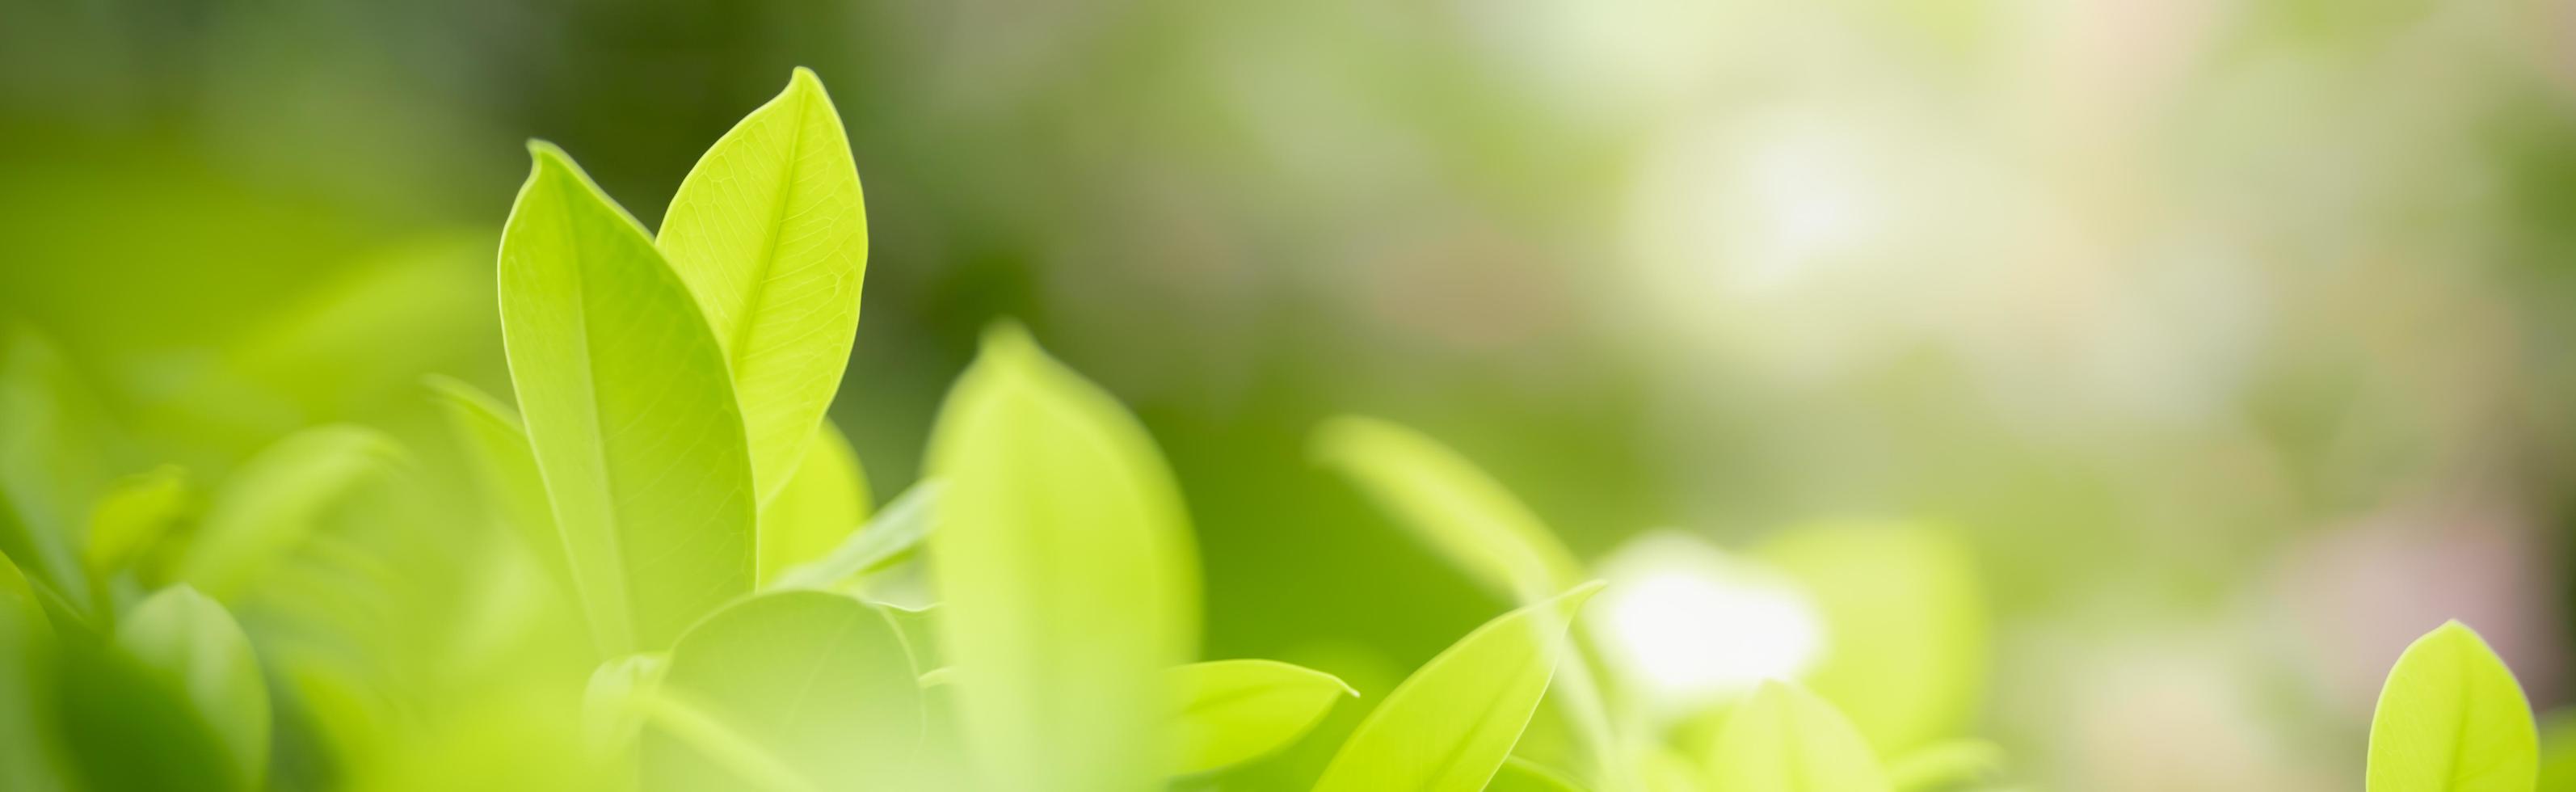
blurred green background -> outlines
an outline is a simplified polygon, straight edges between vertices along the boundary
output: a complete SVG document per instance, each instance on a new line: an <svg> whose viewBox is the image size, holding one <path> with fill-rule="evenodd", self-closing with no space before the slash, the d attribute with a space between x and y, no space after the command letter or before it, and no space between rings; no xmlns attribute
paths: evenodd
<svg viewBox="0 0 2576 792"><path fill-rule="evenodd" d="M1203 545L1210 657L1275 656L1338 671L1372 695L1500 608L1312 461L1315 423L1351 411L1415 425L1486 465L1590 559L1659 528L1737 552L1816 520L1901 519L1945 527L1967 544L1991 613L1989 665L1972 721L2043 787L2091 790L2330 790L2355 788L2372 696L2404 642L2452 616L2494 641L2544 710L2568 701L2569 533L2576 521L2576 5L2558 0L2076 0L1209 2L1189 0L338 3L0 0L0 317L57 343L125 432L110 475L170 462L212 481L288 430L338 420L378 425L433 453L446 446L419 376L448 372L505 393L492 282L494 245L533 136L561 144L648 226L704 147L803 65L818 71L844 115L866 190L873 250L858 341L835 415L883 494L914 480L929 419L984 324L1008 315L1142 416L1177 470Z"/></svg>

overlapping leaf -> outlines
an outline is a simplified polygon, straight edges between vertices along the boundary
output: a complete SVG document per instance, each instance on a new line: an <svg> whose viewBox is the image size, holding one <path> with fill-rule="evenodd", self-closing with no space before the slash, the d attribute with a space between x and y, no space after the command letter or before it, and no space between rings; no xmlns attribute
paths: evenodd
<svg viewBox="0 0 2576 792"><path fill-rule="evenodd" d="M665 217L658 244L695 297L726 356L746 426L753 478L764 501L786 487L842 379L859 314L868 243L860 184L839 116L813 73L799 67L782 93L757 109L716 142L682 182Z"/></svg>
<svg viewBox="0 0 2576 792"><path fill-rule="evenodd" d="M1564 653L1563 637L1576 612L1602 585L1589 582L1555 598L1515 610L1486 623L1425 664L1399 686L1362 721L1317 781L1316 792L1474 792L1483 788L1502 765L1528 725Z"/></svg>
<svg viewBox="0 0 2576 792"><path fill-rule="evenodd" d="M987 333L981 354L949 395L933 434L928 467L944 488L928 550L943 614L941 631L969 752L991 788L1008 792L1124 792L1156 786L1170 763L1162 671L1191 659L1196 649L1198 584L1194 553L1179 496L1148 435L1110 397L1045 355L1023 332L1006 326Z"/></svg>
<svg viewBox="0 0 2576 792"><path fill-rule="evenodd" d="M500 301L506 351L526 428L566 549L566 560L604 654L666 646L696 618L754 587L754 494L744 427L723 352L696 303L638 224L603 195L559 149L535 143L535 165L504 228L500 266Z"/></svg>

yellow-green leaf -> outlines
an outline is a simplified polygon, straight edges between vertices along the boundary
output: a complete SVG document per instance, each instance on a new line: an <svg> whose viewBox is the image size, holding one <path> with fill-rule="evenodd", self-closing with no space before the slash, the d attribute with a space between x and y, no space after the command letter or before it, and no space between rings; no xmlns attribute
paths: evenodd
<svg viewBox="0 0 2576 792"><path fill-rule="evenodd" d="M94 578L103 578L127 568L173 533L174 529L192 516L197 507L196 493L184 469L167 466L142 474L130 476L113 483L92 508L89 516L87 540L83 553L85 567Z"/></svg>
<svg viewBox="0 0 2576 792"><path fill-rule="evenodd" d="M1315 442L1318 458L1350 478L1419 539L1489 590L1514 602L1530 602L1571 586L1580 576L1581 565L1530 509L1473 463L1429 437L1405 427L1376 419L1348 416L1330 420L1319 428Z"/></svg>
<svg viewBox="0 0 2576 792"><path fill-rule="evenodd" d="M698 790L742 788L765 781L781 768L816 789L861 789L909 761L922 736L923 705L915 671L891 620L882 612L846 595L813 591L790 591L759 595L724 608L691 629L676 643L654 696L680 702L708 721L700 728L720 728L741 742L757 745L771 767L745 779L725 747L700 743L701 729L648 729L642 751L645 789Z"/></svg>
<svg viewBox="0 0 2576 792"><path fill-rule="evenodd" d="M2377 705L2370 734L2366 787L2371 792L2530 792L2538 780L2537 730L2527 699L2509 668L2473 630L2454 620L2418 639L2403 652L2388 676Z"/></svg>
<svg viewBox="0 0 2576 792"><path fill-rule="evenodd" d="M1999 746L1984 740L1962 738L1938 742L1909 751L1894 758L1885 765L1891 787L1899 792L1947 792L1951 790L1982 789L2006 783L2005 754Z"/></svg>
<svg viewBox="0 0 2576 792"><path fill-rule="evenodd" d="M5 350L0 348L0 488L14 514L0 518L0 551L15 559L25 574L70 597L87 598L90 590L76 553L84 512L106 480L104 419L98 408L99 400L87 390L63 352L31 331L20 328L10 333Z"/></svg>
<svg viewBox="0 0 2576 792"><path fill-rule="evenodd" d="M925 481L916 484L883 509L870 517L864 527L843 537L838 545L820 557L782 572L767 585L773 588L830 588L886 566L918 547L932 529L939 488L935 481Z"/></svg>
<svg viewBox="0 0 2576 792"><path fill-rule="evenodd" d="M828 420L820 425L787 486L760 509L758 533L759 581L765 586L796 565L822 558L860 527L867 518L871 498L864 472L846 437Z"/></svg>
<svg viewBox="0 0 2576 792"><path fill-rule="evenodd" d="M658 244L697 300L726 354L740 400L758 493L765 500L785 487L842 379L858 318L868 244L860 183L840 118L813 72L798 67L785 90L721 136L683 180L665 217Z"/></svg>
<svg viewBox="0 0 2576 792"><path fill-rule="evenodd" d="M505 348L526 429L566 548L566 559L604 655L665 647L700 616L754 587L754 497L743 423L723 354L694 300L637 223L604 195L561 151L541 143L530 145L536 162L503 232L499 282Z"/></svg>
<svg viewBox="0 0 2576 792"><path fill-rule="evenodd" d="M178 686L199 717L223 746L240 788L258 788L268 769L271 713L266 684L248 638L221 605L183 584L162 590L140 603L117 628L117 643L142 664Z"/></svg>
<svg viewBox="0 0 2576 792"><path fill-rule="evenodd" d="M1317 781L1316 792L1474 792L1483 788L1503 764L1533 716L1565 651L1564 636L1576 612L1602 585L1587 583L1552 599L1518 609L1486 623L1437 656L1404 681L1360 723Z"/></svg>
<svg viewBox="0 0 2576 792"><path fill-rule="evenodd" d="M1509 757L1484 792L1587 792L1584 786L1569 774L1520 757Z"/></svg>
<svg viewBox="0 0 2576 792"><path fill-rule="evenodd" d="M447 419L468 462L479 491L495 518L503 522L560 585L571 585L571 574L565 554L565 542L557 531L550 503L524 425L515 410L466 382L435 375L427 381L440 397Z"/></svg>
<svg viewBox="0 0 2576 792"><path fill-rule="evenodd" d="M1107 394L1044 354L1020 329L1006 326L987 332L980 354L943 405L931 442L928 467L944 488L928 550L967 748L990 788L1004 792L1128 792L1158 785L1171 762L1163 670L1190 660L1197 650L1198 584L1195 554L1179 494L1147 433Z"/></svg>
<svg viewBox="0 0 2576 792"><path fill-rule="evenodd" d="M326 510L347 496L352 488L402 462L405 452L390 438L372 429L354 426L323 426L297 432L268 446L234 472L213 495L205 517L178 564L176 578L215 598L233 600L281 559L299 549L313 533Z"/></svg>
<svg viewBox="0 0 2576 792"><path fill-rule="evenodd" d="M1890 787L1875 756L1862 736L1834 706L1792 682L1765 682L1727 717L1706 758L1714 789L1730 792L1887 792Z"/></svg>
<svg viewBox="0 0 2576 792"><path fill-rule="evenodd" d="M1963 543L1933 528L1905 523L1852 522L1806 525L1781 534L1758 549L1757 556L1795 577L1823 620L1828 636L1823 657L1800 680L1812 691L1837 705L1877 751L1893 756L1937 739L1957 736L1983 694L1988 638L1985 604L1973 558Z"/></svg>
<svg viewBox="0 0 2576 792"><path fill-rule="evenodd" d="M1339 698L1359 695L1334 676L1291 664L1267 660L1245 659L1195 663L1170 669L1166 674L1180 708L1175 717L1180 749L1173 774L1182 775L1206 772L1268 755L1295 741L1324 717Z"/></svg>

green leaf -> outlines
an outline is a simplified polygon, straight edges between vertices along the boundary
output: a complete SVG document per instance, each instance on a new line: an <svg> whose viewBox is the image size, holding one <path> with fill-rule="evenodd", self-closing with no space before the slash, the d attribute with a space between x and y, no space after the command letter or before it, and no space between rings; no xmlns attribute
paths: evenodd
<svg viewBox="0 0 2576 792"><path fill-rule="evenodd" d="M52 659L52 632L34 590L7 556L0 554L0 789L42 792L67 788L55 759L55 735L45 723L44 698L37 694L55 688L47 662Z"/></svg>
<svg viewBox="0 0 2576 792"><path fill-rule="evenodd" d="M1315 447L1318 458L1351 479L1420 539L1489 590L1514 602L1527 603L1568 588L1580 578L1581 565L1531 510L1477 466L1429 437L1408 428L1375 419L1347 416L1329 420L1317 432Z"/></svg>
<svg viewBox="0 0 2576 792"><path fill-rule="evenodd" d="M0 521L0 551L15 560L25 573L68 596L86 597L90 590L75 553L84 513L108 478L103 450L106 418L98 411L99 399L86 388L61 351L29 330L12 331L5 350L0 350L0 490L16 513Z"/></svg>
<svg viewBox="0 0 2576 792"><path fill-rule="evenodd" d="M741 404L757 491L764 500L784 489L842 379L858 319L868 244L860 183L840 118L813 72L798 67L785 90L722 136L683 180L665 216L658 245L693 293L725 354Z"/></svg>
<svg viewBox="0 0 2576 792"><path fill-rule="evenodd" d="M1586 788L1566 773L1517 756L1509 758L1496 773L1491 783L1485 787L1485 792L1587 792Z"/></svg>
<svg viewBox="0 0 2576 792"><path fill-rule="evenodd" d="M603 758L619 756L632 747L642 728L644 708L640 699L657 693L668 667L668 652L647 652L609 660L595 668L584 689L583 722L584 741L593 754Z"/></svg>
<svg viewBox="0 0 2576 792"><path fill-rule="evenodd" d="M559 150L538 142L530 146L536 163L504 229L500 262L500 304L507 357L532 447L566 546L566 558L602 653L612 656L667 646L689 624L728 600L752 590L754 578L754 497L743 426L722 352L693 299L636 222L612 202Z"/></svg>
<svg viewBox="0 0 2576 792"><path fill-rule="evenodd" d="M82 781L75 788L99 790L251 790L256 779L246 777L240 754L199 710L184 682L163 669L147 665L130 653L83 636L64 636L56 642L60 650L49 708L62 741L64 765Z"/></svg>
<svg viewBox="0 0 2576 792"><path fill-rule="evenodd" d="M1176 720L1181 754L1173 774L1182 775L1206 772L1268 755L1294 742L1328 714L1338 699L1359 694L1333 675L1277 661L1248 659L1196 663L1172 668L1165 674L1179 704Z"/></svg>
<svg viewBox="0 0 2576 792"><path fill-rule="evenodd" d="M177 578L218 599L234 599L278 561L303 546L327 510L369 477L381 475L404 459L404 452L393 440L374 430L353 426L325 426L299 431L265 448L232 474L213 496L204 519L177 566Z"/></svg>
<svg viewBox="0 0 2576 792"><path fill-rule="evenodd" d="M924 481L916 484L871 518L864 527L843 537L838 545L820 558L786 570L768 585L772 588L831 588L852 578L882 568L920 545L935 525L933 516L939 488L935 481Z"/></svg>
<svg viewBox="0 0 2576 792"><path fill-rule="evenodd" d="M2378 702L2370 733L2366 788L2372 792L2528 792L2535 787L2538 770L2536 727L2528 702L2509 668L2472 629L2452 620L2417 640L2403 652L2389 675Z"/></svg>
<svg viewBox="0 0 2576 792"><path fill-rule="evenodd" d="M1730 792L1886 792L1890 786L1866 741L1834 706L1792 682L1765 682L1729 715L1715 739L1707 760L1714 789Z"/></svg>
<svg viewBox="0 0 2576 792"><path fill-rule="evenodd" d="M2552 712L2540 721L2538 728L2538 738L2540 755L2537 791L2542 792L2576 792L2576 711L2562 708Z"/></svg>
<svg viewBox="0 0 2576 792"><path fill-rule="evenodd" d="M805 460L797 467L788 485L760 509L758 533L759 579L765 586L796 565L822 558L863 525L870 506L870 494L864 472L846 437L828 420L817 427L815 441L806 446Z"/></svg>
<svg viewBox="0 0 2576 792"><path fill-rule="evenodd" d="M968 753L994 789L1009 792L1124 792L1156 786L1170 765L1163 669L1193 659L1199 618L1196 559L1180 497L1149 436L1111 397L1047 356L1016 326L987 331L978 360L962 376L942 408L930 445L929 468L944 488L928 550Z"/></svg>
<svg viewBox="0 0 2576 792"><path fill-rule="evenodd" d="M1973 739L1954 739L1927 745L1901 755L1890 761L1886 768L1891 787L1899 792L1945 792L1949 790L1982 789L2005 783L2006 756L2000 747L1988 741Z"/></svg>
<svg viewBox="0 0 2576 792"><path fill-rule="evenodd" d="M469 383L434 375L426 381L437 394L488 508L504 523L560 585L570 585L572 580L563 540L556 527L550 503L524 425L515 411Z"/></svg>
<svg viewBox="0 0 2576 792"><path fill-rule="evenodd" d="M1578 608L1602 587L1592 581L1549 600L1515 610L1486 623L1438 655L1402 683L1361 722L1316 782L1316 792L1473 792L1482 788L1504 763L1533 716L1565 651L1562 640Z"/></svg>
<svg viewBox="0 0 2576 792"><path fill-rule="evenodd" d="M85 568L94 579L106 578L132 565L168 537L197 510L196 493L185 470L169 465L147 473L127 477L112 484L89 514L87 542L83 552Z"/></svg>
<svg viewBox="0 0 2576 792"><path fill-rule="evenodd" d="M871 603L883 611L892 619L903 639L914 666L925 675L944 669L947 665L938 635L940 618L939 609L935 604L920 608L909 608L883 603Z"/></svg>
<svg viewBox="0 0 2576 792"><path fill-rule="evenodd" d="M858 789L904 766L922 738L923 702L915 671L892 621L885 614L853 598L827 592L791 591L759 595L722 609L686 633L674 648L656 696L681 702L747 743L759 745L765 755L817 789ZM677 790L734 788L759 779L741 777L721 753L691 742L695 732L647 731L643 751L645 788Z"/></svg>
<svg viewBox="0 0 2576 792"><path fill-rule="evenodd" d="M267 687L249 640L223 606L186 585L167 588L142 601L118 626L116 642L144 666L176 684L223 747L241 788L259 788L268 768L271 716Z"/></svg>
<svg viewBox="0 0 2576 792"><path fill-rule="evenodd" d="M1794 577L1817 610L1831 639L1818 663L1800 678L1810 690L1836 704L1879 753L1894 755L1938 739L1957 736L1983 695L1988 637L1984 599L1971 551L1949 534L1927 527L1904 523L1830 523L1798 527L1765 543L1755 555Z"/></svg>

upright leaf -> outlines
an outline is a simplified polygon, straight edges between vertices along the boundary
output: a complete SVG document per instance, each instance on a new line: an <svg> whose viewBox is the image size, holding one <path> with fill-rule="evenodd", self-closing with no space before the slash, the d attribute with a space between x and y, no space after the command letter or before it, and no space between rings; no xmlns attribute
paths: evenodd
<svg viewBox="0 0 2576 792"><path fill-rule="evenodd" d="M1315 442L1317 457L1350 478L1425 543L1489 590L1517 602L1527 603L1574 585L1582 566L1531 511L1499 483L1463 457L1420 432L1381 420L1347 416L1328 421L1318 431Z"/></svg>
<svg viewBox="0 0 2576 792"><path fill-rule="evenodd" d="M1148 435L1112 398L1047 356L1015 326L987 332L981 354L950 393L933 434L928 467L944 488L928 550L943 615L942 641L955 672L957 704L973 762L1001 792L1123 792L1154 787L1170 764L1162 670L1189 660L1196 647L1198 583L1193 549L1179 495Z"/></svg>
<svg viewBox="0 0 2576 792"><path fill-rule="evenodd" d="M99 414L97 398L88 392L60 350L28 330L11 331L5 349L0 349L0 491L7 494L0 506L14 507L14 515L0 516L0 552L11 556L26 574L71 597L86 597L90 590L74 550L78 545L85 511L108 475L102 449L105 418Z"/></svg>
<svg viewBox="0 0 2576 792"><path fill-rule="evenodd" d="M1602 587L1596 582L1585 584L1552 599L1518 609L1486 623L1437 656L1403 682L1361 722L1316 782L1316 792L1471 792L1482 789L1501 767L1531 720L1565 651L1563 637L1578 608Z"/></svg>
<svg viewBox="0 0 2576 792"><path fill-rule="evenodd" d="M868 244L860 183L839 116L812 71L798 67L785 90L722 136L683 180L665 217L658 244L694 294L726 355L740 401L758 494L765 500L785 487L842 379L858 318Z"/></svg>
<svg viewBox="0 0 2576 792"><path fill-rule="evenodd" d="M1717 735L1707 759L1714 789L1730 792L1887 792L1890 787L1876 758L1859 732L1829 703L1791 682L1766 682L1730 714Z"/></svg>
<svg viewBox="0 0 2576 792"><path fill-rule="evenodd" d="M666 646L695 619L754 586L754 497L742 421L722 352L694 300L637 223L603 195L563 152L541 143L530 146L536 162L503 232L499 282L505 348L532 447L566 548L566 559L603 653L613 655Z"/></svg>
<svg viewBox="0 0 2576 792"><path fill-rule="evenodd" d="M1278 661L1247 659L1195 663L1170 669L1166 675L1179 707L1175 716L1180 746L1179 760L1174 766L1174 775L1202 773L1268 755L1295 741L1329 713L1335 702L1345 696L1357 697L1358 693L1331 675Z"/></svg>
<svg viewBox="0 0 2576 792"><path fill-rule="evenodd" d="M2403 652L2388 677L2379 699L2370 734L2366 787L2371 792L2530 792L2538 780L2537 730L2528 702L2510 670L2472 629L2452 620L2418 639Z"/></svg>
<svg viewBox="0 0 2576 792"><path fill-rule="evenodd" d="M1971 552L1958 540L1933 528L1903 523L1834 523L1798 527L1763 544L1756 555L1795 576L1832 637L1817 665L1800 678L1810 690L1836 704L1879 752L1894 755L1960 732L1982 695L1989 639L1983 595Z"/></svg>
<svg viewBox="0 0 2576 792"><path fill-rule="evenodd" d="M571 575L565 555L565 541L557 531L551 507L524 425L514 410L468 383L445 377L432 377L428 383L437 392L485 501L497 519L502 520L561 585L570 585Z"/></svg>
<svg viewBox="0 0 2576 792"><path fill-rule="evenodd" d="M817 428L815 441L807 445L803 462L796 467L788 486L760 508L758 532L759 580L765 585L777 579L793 566L822 558L862 525L867 517L870 496L864 472L846 437L827 420Z"/></svg>
<svg viewBox="0 0 2576 792"><path fill-rule="evenodd" d="M214 598L232 600L283 557L302 547L327 509L345 497L353 487L399 463L405 453L392 439L375 430L353 426L323 426L297 432L265 448L236 470L212 496L206 515L178 564L177 577Z"/></svg>
<svg viewBox="0 0 2576 792"><path fill-rule="evenodd" d="M672 651L656 695L681 701L718 727L761 749L766 756L816 789L868 789L902 772L922 739L923 697L902 641L887 615L848 596L812 590L762 594L722 609L685 633ZM643 752L645 789L675 790L743 788L757 779L743 779L719 756L690 741L695 733L648 729Z"/></svg>
<svg viewBox="0 0 2576 792"><path fill-rule="evenodd" d="M224 748L241 789L259 788L267 770L271 732L270 704L266 684L248 638L221 605L185 585L165 589L145 600L118 626L116 642L146 667L175 683Z"/></svg>

